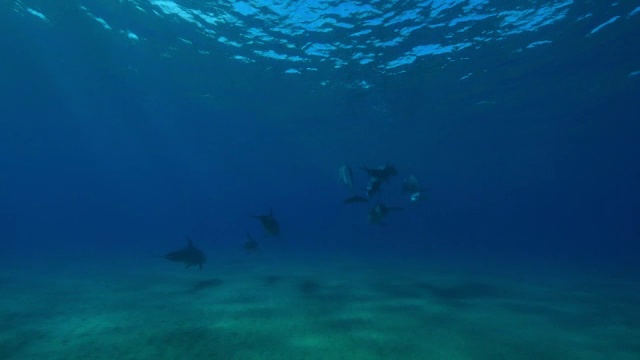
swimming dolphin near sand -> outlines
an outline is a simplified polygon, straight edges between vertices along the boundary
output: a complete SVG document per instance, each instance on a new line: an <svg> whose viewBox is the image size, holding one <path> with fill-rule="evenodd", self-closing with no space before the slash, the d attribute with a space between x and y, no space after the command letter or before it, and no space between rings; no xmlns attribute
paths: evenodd
<svg viewBox="0 0 640 360"><path fill-rule="evenodd" d="M265 236L278 236L280 233L280 228L279 224L273 215L272 209L268 215L249 215L254 218L259 219L265 231Z"/></svg>
<svg viewBox="0 0 640 360"><path fill-rule="evenodd" d="M191 239L187 237L188 245L184 249L168 253L163 257L171 261L185 263L187 269L193 265L198 265L200 270L202 270L202 265L206 262L206 258L203 252L193 246Z"/></svg>
<svg viewBox="0 0 640 360"><path fill-rule="evenodd" d="M382 203L377 203L374 207L370 209L368 219L368 223L372 224L385 225L383 221L389 213L389 212L394 211L403 210L399 207L389 207Z"/></svg>

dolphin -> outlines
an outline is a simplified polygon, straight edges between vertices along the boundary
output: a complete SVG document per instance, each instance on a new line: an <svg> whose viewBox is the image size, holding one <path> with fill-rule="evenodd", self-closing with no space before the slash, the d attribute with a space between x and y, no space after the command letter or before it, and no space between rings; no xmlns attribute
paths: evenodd
<svg viewBox="0 0 640 360"><path fill-rule="evenodd" d="M265 237L270 236L278 236L280 233L280 226L276 219L274 218L272 209L268 215L249 215L254 218L259 219L265 231Z"/></svg>
<svg viewBox="0 0 640 360"><path fill-rule="evenodd" d="M396 169L393 165L387 164L379 168L370 169L365 166L363 168L371 178L376 178L382 181L388 182L389 178L398 174Z"/></svg>
<svg viewBox="0 0 640 360"><path fill-rule="evenodd" d="M340 181L351 188L353 188L353 174L351 168L347 165L343 165L343 166L339 168L339 172L338 173Z"/></svg>
<svg viewBox="0 0 640 360"><path fill-rule="evenodd" d="M426 199L426 196L424 192L420 191L419 191L410 195L410 198L409 198L412 203L418 203Z"/></svg>
<svg viewBox="0 0 640 360"><path fill-rule="evenodd" d="M411 175L404 181L402 187L404 192L409 194L409 200L413 203L417 203L425 199L426 199L426 193L430 188L422 188L419 183L415 176Z"/></svg>
<svg viewBox="0 0 640 360"><path fill-rule="evenodd" d="M368 198L372 197L376 194L380 192L381 184L382 183L381 179L380 179L376 177L372 177L369 181L366 190L366 194Z"/></svg>
<svg viewBox="0 0 640 360"><path fill-rule="evenodd" d="M200 270L202 270L202 265L206 262L206 258L203 252L193 246L191 239L187 237L188 245L183 249L167 253L164 257L165 258L171 261L185 263L187 269L193 265L198 265Z"/></svg>
<svg viewBox="0 0 640 360"><path fill-rule="evenodd" d="M379 202L374 207L370 209L368 219L368 223L372 224L385 225L383 221L389 213L389 212L403 210L399 207L389 207L384 204Z"/></svg>
<svg viewBox="0 0 640 360"><path fill-rule="evenodd" d="M258 245L257 241L254 240L249 233L248 231L247 234L247 240L244 242L243 247L247 252L247 253L252 252L258 250Z"/></svg>
<svg viewBox="0 0 640 360"><path fill-rule="evenodd" d="M411 175L404 181L402 186L403 192L413 194L413 193L422 191L422 190L416 177L412 175Z"/></svg>
<svg viewBox="0 0 640 360"><path fill-rule="evenodd" d="M370 201L366 198L358 195L354 195L347 198L343 201L343 204L349 204L362 202L366 202Z"/></svg>

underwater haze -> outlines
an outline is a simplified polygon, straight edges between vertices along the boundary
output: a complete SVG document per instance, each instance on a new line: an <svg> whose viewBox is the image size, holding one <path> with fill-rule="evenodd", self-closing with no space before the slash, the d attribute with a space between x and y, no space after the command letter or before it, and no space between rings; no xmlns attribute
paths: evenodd
<svg viewBox="0 0 640 360"><path fill-rule="evenodd" d="M0 3L0 320L0 359L640 359L640 2L627 0L418 0L398 1L278 0L214 1L170 0L10 0Z"/></svg>

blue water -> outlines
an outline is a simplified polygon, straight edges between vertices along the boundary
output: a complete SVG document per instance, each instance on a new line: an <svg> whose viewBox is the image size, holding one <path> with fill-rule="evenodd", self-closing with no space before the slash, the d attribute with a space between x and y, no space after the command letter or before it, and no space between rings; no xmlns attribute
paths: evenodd
<svg viewBox="0 0 640 360"><path fill-rule="evenodd" d="M3 262L26 269L52 257L64 256L65 262L146 258L184 246L187 235L211 258L203 271L214 272L225 252L240 252L248 231L260 244L262 253L287 259L346 257L463 266L509 274L521 268L546 274L568 269L576 273L639 281L640 224L640 3L633 1L504 1L484 0L369 1L126 1L10 1L0 4L0 188L0 256ZM353 192L338 180L338 169L345 164L353 168L355 193L363 194L368 180L362 166L377 167L389 163L399 171L368 204L341 205ZM427 188L427 199L415 205L402 190L403 181L412 174ZM247 215L266 214L271 210L281 225L281 236L264 238L260 223ZM390 213L383 226L367 223L367 212L378 201L404 210ZM163 264L179 273L182 267Z"/></svg>

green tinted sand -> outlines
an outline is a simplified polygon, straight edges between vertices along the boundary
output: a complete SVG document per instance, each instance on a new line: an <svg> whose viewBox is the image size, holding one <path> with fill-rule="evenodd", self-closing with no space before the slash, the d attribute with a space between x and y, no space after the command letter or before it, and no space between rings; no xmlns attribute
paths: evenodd
<svg viewBox="0 0 640 360"><path fill-rule="evenodd" d="M203 271L185 270L175 264L155 261L130 262L78 263L67 259L64 266L5 270L0 278L0 359L324 359L640 359L640 286L635 283L588 279L550 277L516 281L512 278L447 271L446 267L428 268L419 264L395 264L353 260L271 261L257 256L239 259L234 263L208 264Z"/></svg>

